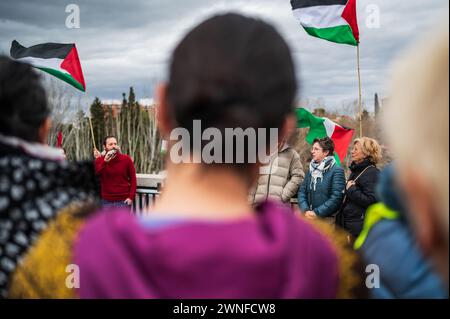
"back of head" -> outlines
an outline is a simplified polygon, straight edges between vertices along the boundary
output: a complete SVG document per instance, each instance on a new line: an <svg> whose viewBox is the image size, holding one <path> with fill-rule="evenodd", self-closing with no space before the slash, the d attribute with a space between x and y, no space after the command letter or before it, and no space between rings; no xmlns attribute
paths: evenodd
<svg viewBox="0 0 450 319"><path fill-rule="evenodd" d="M246 17L236 14L225 14L208 19L190 31L176 48L172 58L167 94L170 115L173 126L186 128L192 134L192 120L201 120L202 128L214 127L222 131L226 128L281 128L288 114L293 113L293 104L297 88L293 61L287 44L273 27L257 19Z"/></svg>
<svg viewBox="0 0 450 319"><path fill-rule="evenodd" d="M29 65L14 61L6 57L0 57L0 134L7 136L17 137L30 142L38 142L39 138L39 129L50 113L45 92L40 82L38 74Z"/></svg>
<svg viewBox="0 0 450 319"><path fill-rule="evenodd" d="M384 112L384 127L391 147L396 159L399 177L408 194L407 200L411 210L412 221L416 228L422 247L428 246L427 253L434 254L437 249L447 250L446 264L446 272L448 277L449 214L449 169L448 165L449 153L449 37L448 21L444 32L439 33L432 38L428 37L412 48L405 59L397 66L389 104ZM425 240L426 235L432 237L433 241Z"/></svg>

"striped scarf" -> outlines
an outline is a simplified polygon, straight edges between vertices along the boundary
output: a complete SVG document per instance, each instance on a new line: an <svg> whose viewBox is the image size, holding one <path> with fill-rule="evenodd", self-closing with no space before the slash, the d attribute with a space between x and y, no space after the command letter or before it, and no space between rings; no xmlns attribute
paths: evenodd
<svg viewBox="0 0 450 319"><path fill-rule="evenodd" d="M311 183L311 187L314 191L316 190L316 186L318 179L323 179L323 174L335 165L336 162L333 156L328 156L319 163L313 160L311 161L310 165Z"/></svg>

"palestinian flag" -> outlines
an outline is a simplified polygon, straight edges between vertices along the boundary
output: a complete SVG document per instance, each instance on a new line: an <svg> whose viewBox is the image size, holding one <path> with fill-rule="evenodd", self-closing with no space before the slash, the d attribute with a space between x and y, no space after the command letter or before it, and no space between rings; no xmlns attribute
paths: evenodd
<svg viewBox="0 0 450 319"><path fill-rule="evenodd" d="M346 128L326 118L316 117L307 110L303 108L296 108L297 122L297 128L304 128L309 127L310 129L306 137L306 141L311 145L315 139L318 138L330 137L333 141L335 145L335 156L336 160L339 164L344 161L349 146L352 140L354 130Z"/></svg>
<svg viewBox="0 0 450 319"><path fill-rule="evenodd" d="M359 33L356 10L356 0L291 0L291 3L294 15L299 21L307 33L313 36L333 42L357 46L359 42Z"/></svg>
<svg viewBox="0 0 450 319"><path fill-rule="evenodd" d="M52 75L70 84L81 91L85 91L86 88L80 62L75 44L44 43L32 46L27 48L21 45L15 40L11 44L10 54L12 58L21 62L28 63L35 67Z"/></svg>

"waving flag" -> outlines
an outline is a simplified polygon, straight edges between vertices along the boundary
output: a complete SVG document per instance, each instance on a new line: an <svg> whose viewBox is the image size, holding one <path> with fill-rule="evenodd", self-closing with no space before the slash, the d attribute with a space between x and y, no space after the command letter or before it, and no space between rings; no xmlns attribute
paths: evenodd
<svg viewBox="0 0 450 319"><path fill-rule="evenodd" d="M59 131L57 137L57 142L56 147L60 148L62 147L63 137L62 131Z"/></svg>
<svg viewBox="0 0 450 319"><path fill-rule="evenodd" d="M359 33L356 10L356 0L291 0L291 3L294 15L299 21L307 33L313 36L333 42L357 46L359 42Z"/></svg>
<svg viewBox="0 0 450 319"><path fill-rule="evenodd" d="M303 108L296 109L297 121L297 128L304 128L309 127L310 129L306 137L306 141L311 145L315 139L318 138L330 137L333 141L335 145L335 157L337 162L340 163L346 158L347 151L353 136L354 130L346 128L326 118L316 117L307 110Z"/></svg>
<svg viewBox="0 0 450 319"><path fill-rule="evenodd" d="M85 91L86 87L80 62L75 44L44 43L32 46L27 48L21 45L15 40L11 44L10 54L12 58L21 62L28 63L35 67L52 75L70 84L81 91Z"/></svg>

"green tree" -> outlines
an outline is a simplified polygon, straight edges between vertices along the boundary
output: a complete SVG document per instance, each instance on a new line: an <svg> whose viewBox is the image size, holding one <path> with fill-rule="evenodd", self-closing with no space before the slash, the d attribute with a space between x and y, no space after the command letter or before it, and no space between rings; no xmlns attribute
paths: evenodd
<svg viewBox="0 0 450 319"><path fill-rule="evenodd" d="M102 105L101 102L97 96L94 101L90 107L90 111L92 123L92 126L94 134L94 139L97 147L101 150L102 144L103 139L105 135L105 113Z"/></svg>
<svg viewBox="0 0 450 319"><path fill-rule="evenodd" d="M130 87L129 91L128 100L128 107L132 108L133 107L135 106L136 102L135 94L134 91L133 87Z"/></svg>

